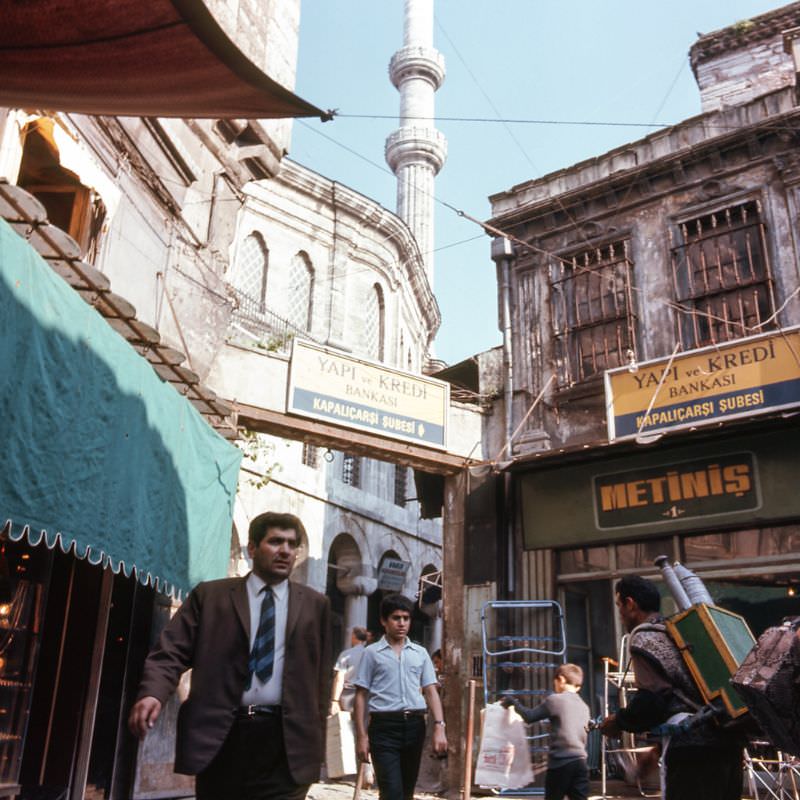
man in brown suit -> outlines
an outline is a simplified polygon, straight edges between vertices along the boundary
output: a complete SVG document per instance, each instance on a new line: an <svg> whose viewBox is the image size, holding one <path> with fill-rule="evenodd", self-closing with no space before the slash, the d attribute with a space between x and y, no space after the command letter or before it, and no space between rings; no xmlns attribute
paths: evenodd
<svg viewBox="0 0 800 800"><path fill-rule="evenodd" d="M318 777L324 750L324 728L328 704L330 653L330 609L328 599L312 589L288 581L300 547L307 539L303 524L295 515L267 512L256 517L250 524L248 550L254 569L248 576L201 583L194 589L166 627L146 661L137 699L129 716L129 729L141 739L153 725L184 670L192 669L191 691L178 714L175 772L197 775L197 800L301 800Z"/></svg>

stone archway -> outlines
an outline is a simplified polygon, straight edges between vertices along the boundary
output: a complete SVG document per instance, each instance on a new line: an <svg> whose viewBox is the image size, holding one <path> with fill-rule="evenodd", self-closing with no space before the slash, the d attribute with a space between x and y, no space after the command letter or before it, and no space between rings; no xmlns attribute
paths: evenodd
<svg viewBox="0 0 800 800"><path fill-rule="evenodd" d="M364 563L362 554L357 542L349 533L343 532L334 538L329 549L326 593L330 600L333 614L333 640L334 649L343 649L350 646L350 633L354 626L367 626L368 597L375 592L377 583L372 574L372 566Z"/></svg>

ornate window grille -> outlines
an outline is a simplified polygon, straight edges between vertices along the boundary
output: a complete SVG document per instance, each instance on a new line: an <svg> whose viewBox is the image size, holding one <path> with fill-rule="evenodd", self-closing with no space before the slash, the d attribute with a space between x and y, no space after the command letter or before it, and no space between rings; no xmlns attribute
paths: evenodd
<svg viewBox="0 0 800 800"><path fill-rule="evenodd" d="M556 362L560 387L568 387L599 375L605 370L627 363L627 350L636 351L636 318L633 297L633 263L630 258L628 240L620 240L581 251L553 263L551 267L551 306Z"/></svg>
<svg viewBox="0 0 800 800"><path fill-rule="evenodd" d="M317 468L319 463L319 454L317 446L306 443L303 443L302 452L302 462L303 464L312 468Z"/></svg>
<svg viewBox="0 0 800 800"><path fill-rule="evenodd" d="M404 465L395 464L394 489L394 504L403 507L405 506L407 500L408 480L408 469Z"/></svg>
<svg viewBox="0 0 800 800"><path fill-rule="evenodd" d="M313 303L314 269L308 256L305 252L298 252L291 261L289 281L288 312L288 321L301 330L310 330L312 325Z"/></svg>
<svg viewBox="0 0 800 800"><path fill-rule="evenodd" d="M263 238L259 233L255 232L248 235L243 241L232 278L232 285L251 301L256 303L259 311L265 311L265 304L268 262L268 250Z"/></svg>
<svg viewBox="0 0 800 800"><path fill-rule="evenodd" d="M367 355L376 360L382 361L384 357L385 323L385 308L383 292L379 284L374 284L367 294L364 319L364 338Z"/></svg>
<svg viewBox="0 0 800 800"><path fill-rule="evenodd" d="M349 454L344 454L342 466L342 482L355 488L359 488L361 480L361 461L360 457Z"/></svg>
<svg viewBox="0 0 800 800"><path fill-rule="evenodd" d="M676 300L679 307L676 311L678 335L685 350L748 336L776 327L776 320L770 319L775 309L773 280L769 263L759 201L751 200L681 222L672 232L672 275Z"/></svg>

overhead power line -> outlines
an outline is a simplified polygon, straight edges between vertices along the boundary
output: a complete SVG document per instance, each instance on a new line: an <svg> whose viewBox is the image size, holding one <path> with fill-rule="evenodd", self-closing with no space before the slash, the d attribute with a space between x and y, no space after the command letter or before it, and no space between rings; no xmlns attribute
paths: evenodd
<svg viewBox="0 0 800 800"><path fill-rule="evenodd" d="M404 115L404 119L413 120L428 120L432 122L446 121L453 122L549 125L602 126L613 127L670 127L677 123L667 122L634 122L587 120L562 120L518 118L443 116L437 114L436 117ZM336 111L334 117L341 119L375 119L398 120L398 114L353 114Z"/></svg>

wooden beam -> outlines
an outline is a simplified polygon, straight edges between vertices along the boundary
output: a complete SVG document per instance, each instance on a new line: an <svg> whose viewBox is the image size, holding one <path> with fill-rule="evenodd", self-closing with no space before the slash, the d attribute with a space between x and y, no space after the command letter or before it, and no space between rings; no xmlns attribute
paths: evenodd
<svg viewBox="0 0 800 800"><path fill-rule="evenodd" d="M443 703L448 737L447 800L470 796L470 787L462 786L465 753L468 749L466 740L467 692L471 668L465 646L466 636L464 569L464 549L466 502L468 479L466 470L456 476L448 476L445 481L445 495L442 557L443 583L443 626L444 692Z"/></svg>
<svg viewBox="0 0 800 800"><path fill-rule="evenodd" d="M252 431L306 442L314 445L343 451L354 454L405 465L434 474L454 475L462 470L469 464L469 460L463 457L363 432L343 428L313 420L239 403L231 403L238 413L238 424Z"/></svg>

